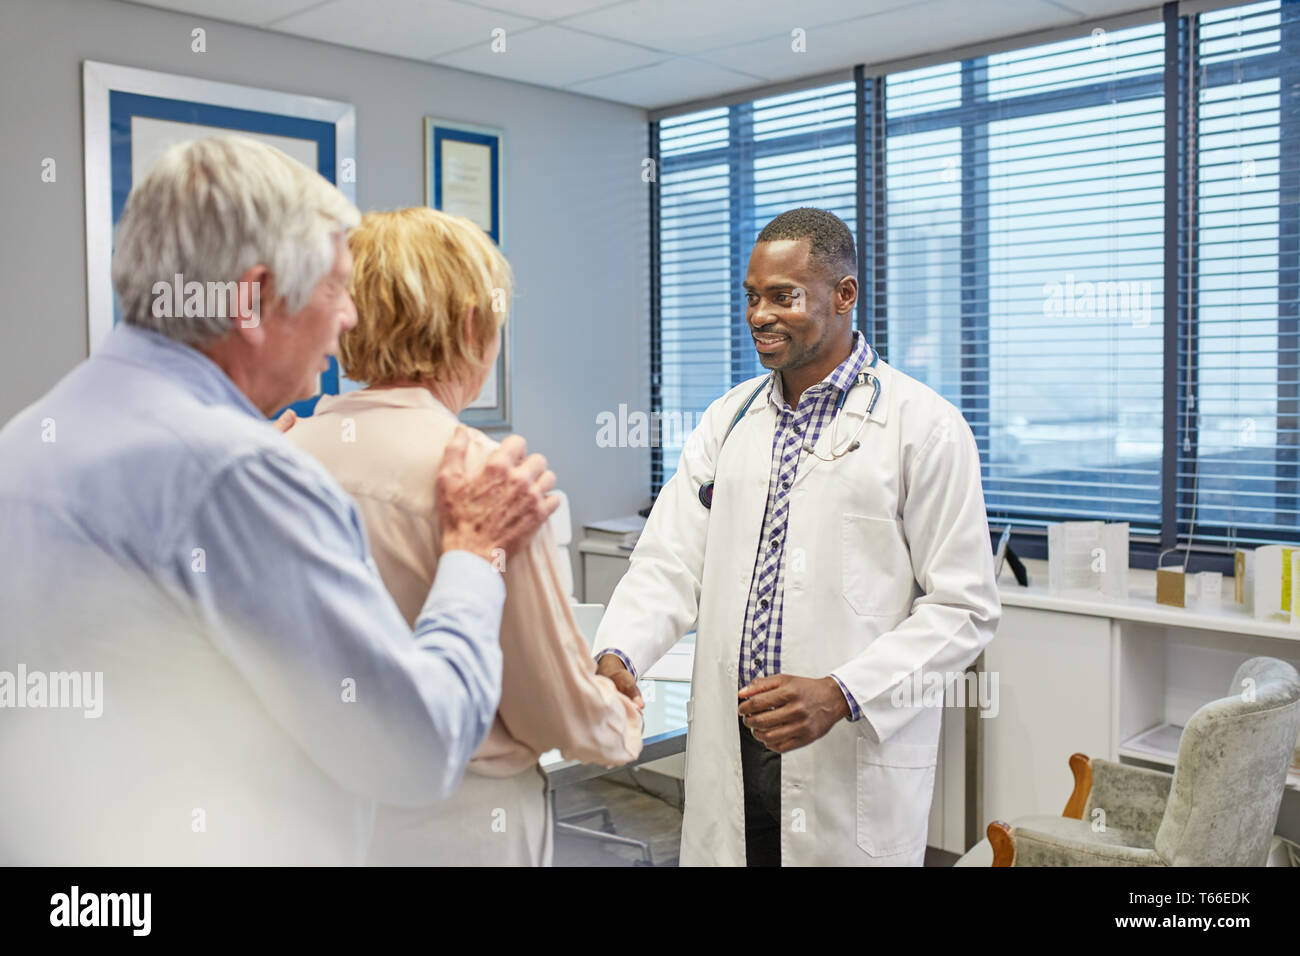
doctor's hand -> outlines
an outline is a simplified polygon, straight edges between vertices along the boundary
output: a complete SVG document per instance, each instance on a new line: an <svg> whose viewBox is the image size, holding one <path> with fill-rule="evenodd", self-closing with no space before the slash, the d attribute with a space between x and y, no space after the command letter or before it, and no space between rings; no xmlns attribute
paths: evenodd
<svg viewBox="0 0 1300 956"><path fill-rule="evenodd" d="M469 475L466 470L466 453L469 442L468 431L460 425L445 449L441 467L436 479L436 498L442 534L442 551L466 550L493 561L503 552L510 556L521 550L559 505L559 498L548 494L557 480L540 454L526 455L526 444L522 436L510 435L492 452L479 472Z"/></svg>
<svg viewBox="0 0 1300 956"><path fill-rule="evenodd" d="M737 692L741 702L737 711L754 736L770 750L782 753L810 744L825 735L835 723L850 716L849 705L837 681L832 676L820 679L779 674L755 680Z"/></svg>
<svg viewBox="0 0 1300 956"><path fill-rule="evenodd" d="M600 657L597 663L597 674L609 678L614 684L616 689L635 704L640 709L644 710L644 701L634 678L616 654L606 653Z"/></svg>

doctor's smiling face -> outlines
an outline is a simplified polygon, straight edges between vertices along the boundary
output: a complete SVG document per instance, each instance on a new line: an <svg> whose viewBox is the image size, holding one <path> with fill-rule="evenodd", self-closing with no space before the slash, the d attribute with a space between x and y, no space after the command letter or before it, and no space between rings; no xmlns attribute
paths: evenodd
<svg viewBox="0 0 1300 956"><path fill-rule="evenodd" d="M839 220L819 210L798 210L778 218L763 231L751 254L744 286L747 302L746 317L763 367L781 372L784 395L793 407L804 390L822 379L851 353L852 311L858 295L851 235ZM838 225L845 234L828 244L822 236L763 239L769 235L802 231L797 223L786 229L776 228L785 216L814 212ZM823 223L814 221L814 233Z"/></svg>

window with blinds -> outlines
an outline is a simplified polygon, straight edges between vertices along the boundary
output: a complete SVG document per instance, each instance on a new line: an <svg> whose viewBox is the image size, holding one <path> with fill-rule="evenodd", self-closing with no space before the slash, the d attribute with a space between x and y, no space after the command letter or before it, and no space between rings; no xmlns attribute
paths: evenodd
<svg viewBox="0 0 1300 956"><path fill-rule="evenodd" d="M1270 2L1208 13L1200 16L1195 41L1199 62L1195 80L1195 255L1184 262L1179 279L1189 298L1189 333L1179 358L1180 385L1191 398L1180 426L1178 521L1179 543L1194 545L1295 540L1300 522L1297 491L1297 447L1300 381L1298 289L1300 255L1300 4Z"/></svg>
<svg viewBox="0 0 1300 956"><path fill-rule="evenodd" d="M885 95L889 361L959 405L976 436L984 462L984 488L990 520L1025 527L1070 517L1130 521L1133 534L1158 534L1161 502L1163 337L1162 332L1164 102L1161 23L888 76Z"/></svg>
<svg viewBox="0 0 1300 956"><path fill-rule="evenodd" d="M1175 546L1220 553L1234 545L1297 540L1300 517L1300 2L1271 0L1112 31L1092 30L1072 39L876 77L859 70L860 80L662 120L651 126L660 162L654 244L655 410L688 422L731 385L759 372L739 291L751 245L763 224L782 210L809 203L836 211L855 232L864 269L860 317L888 362L925 382L960 408L978 440L990 523L1032 530L1059 519L1127 520L1144 556ZM674 467L685 433L656 449L651 481L656 492Z"/></svg>
<svg viewBox="0 0 1300 956"><path fill-rule="evenodd" d="M741 289L750 252L759 230L784 209L812 204L833 211L855 229L857 158L855 143L855 91L849 82L660 121L657 125L658 170L657 354L652 356L652 378L659 424L652 449L652 487L656 492L674 471L684 442L700 413L731 386L762 372L745 320L745 300Z"/></svg>

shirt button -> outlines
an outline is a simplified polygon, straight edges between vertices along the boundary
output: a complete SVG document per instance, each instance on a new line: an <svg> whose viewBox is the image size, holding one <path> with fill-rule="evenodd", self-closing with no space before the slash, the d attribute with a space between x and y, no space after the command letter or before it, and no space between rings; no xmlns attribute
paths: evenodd
<svg viewBox="0 0 1300 956"><path fill-rule="evenodd" d="M761 609L767 609L769 605L769 600L764 598L760 600L759 605Z"/></svg>
<svg viewBox="0 0 1300 956"><path fill-rule="evenodd" d="M777 539L773 539L770 546L771 550L776 551L779 547L779 542Z"/></svg>
<svg viewBox="0 0 1300 956"><path fill-rule="evenodd" d="M790 481L786 480L781 482L781 488L784 490L788 490L790 486Z"/></svg>

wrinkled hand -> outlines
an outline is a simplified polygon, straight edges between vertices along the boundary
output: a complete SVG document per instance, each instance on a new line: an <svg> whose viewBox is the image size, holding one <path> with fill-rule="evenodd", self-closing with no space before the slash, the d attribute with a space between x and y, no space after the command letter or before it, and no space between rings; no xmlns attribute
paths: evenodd
<svg viewBox="0 0 1300 956"><path fill-rule="evenodd" d="M825 735L835 723L850 716L849 705L838 683L831 677L818 679L778 674L755 680L737 692L741 701L738 712L755 737L770 750L782 753L810 744Z"/></svg>
<svg viewBox="0 0 1300 956"><path fill-rule="evenodd" d="M459 425L445 451L441 467L436 479L436 496L441 527L443 551L466 550L492 561L501 552L511 556L525 547L536 531L559 506L559 498L548 494L557 480L540 454L526 455L526 443L522 437L512 434L490 455L478 474L467 474L465 465L469 436L465 428Z"/></svg>
<svg viewBox="0 0 1300 956"><path fill-rule="evenodd" d="M640 709L644 710L644 701L634 678L616 654L608 653L601 657L597 663L597 674L609 678L613 683L616 689L635 704Z"/></svg>

